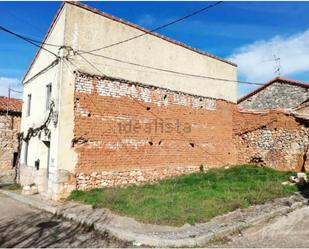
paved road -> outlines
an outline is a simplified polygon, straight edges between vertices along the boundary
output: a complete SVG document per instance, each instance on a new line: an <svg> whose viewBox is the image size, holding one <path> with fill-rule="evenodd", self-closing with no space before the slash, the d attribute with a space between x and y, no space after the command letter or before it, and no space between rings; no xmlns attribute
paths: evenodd
<svg viewBox="0 0 309 249"><path fill-rule="evenodd" d="M279 217L273 219L258 226L252 227L235 236L228 238L229 241L225 244L219 246L228 247L288 247L293 248L298 247L309 247L309 207L308 206L296 210L286 215Z"/></svg>
<svg viewBox="0 0 309 249"><path fill-rule="evenodd" d="M110 237L98 234L92 230L86 229L74 223L60 219L48 213L37 210L0 194L0 247L129 247L127 243L120 242Z"/></svg>

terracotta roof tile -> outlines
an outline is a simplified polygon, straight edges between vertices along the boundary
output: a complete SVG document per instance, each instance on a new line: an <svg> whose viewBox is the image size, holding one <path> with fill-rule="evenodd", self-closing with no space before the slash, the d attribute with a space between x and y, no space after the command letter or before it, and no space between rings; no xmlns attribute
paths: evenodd
<svg viewBox="0 0 309 249"><path fill-rule="evenodd" d="M22 109L22 100L18 99L11 98L0 96L0 112L6 112L7 110L11 112L14 112L21 113Z"/></svg>

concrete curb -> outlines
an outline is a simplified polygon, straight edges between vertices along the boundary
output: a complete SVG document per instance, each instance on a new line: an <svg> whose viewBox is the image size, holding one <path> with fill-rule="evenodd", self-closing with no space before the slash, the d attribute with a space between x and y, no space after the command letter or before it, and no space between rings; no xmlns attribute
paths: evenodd
<svg viewBox="0 0 309 249"><path fill-rule="evenodd" d="M43 200L36 200L33 198L29 198L29 196L22 195L13 191L9 191L0 189L0 193L1 193L8 196L13 199L23 203L41 210L43 210L53 214L56 214L57 212L57 206L50 203L51 202L45 203L41 201Z"/></svg>
<svg viewBox="0 0 309 249"><path fill-rule="evenodd" d="M220 238L227 236L250 226L258 224L267 220L290 212L305 205L307 201L304 197L297 193L289 197L277 199L272 202L261 205L253 206L242 210L238 209L225 215L219 216L214 218L208 222L194 225L185 225L181 227L175 227L146 224L138 222L134 219L113 214L107 209L94 209L90 206L69 202L63 204L55 202L39 199L39 197L29 196L24 196L15 192L3 190L0 189L0 193L4 194L16 200L39 209L55 214L85 226L92 227L99 233L107 233L121 240L133 242L138 245L142 245L156 247L189 247L204 246L214 240Z"/></svg>

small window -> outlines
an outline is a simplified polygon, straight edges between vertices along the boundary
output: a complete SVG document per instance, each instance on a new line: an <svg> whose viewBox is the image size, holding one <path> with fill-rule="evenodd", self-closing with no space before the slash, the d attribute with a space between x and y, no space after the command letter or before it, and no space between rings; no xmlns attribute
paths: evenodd
<svg viewBox="0 0 309 249"><path fill-rule="evenodd" d="M28 141L24 143L24 147L25 145L24 150L24 164L27 165L28 163L28 152L29 142Z"/></svg>
<svg viewBox="0 0 309 249"><path fill-rule="evenodd" d="M27 97L27 116L30 116L31 112L31 94L28 94Z"/></svg>
<svg viewBox="0 0 309 249"><path fill-rule="evenodd" d="M12 167L16 167L18 160L18 152L14 152L13 154Z"/></svg>
<svg viewBox="0 0 309 249"><path fill-rule="evenodd" d="M52 87L51 83L47 85L46 88L46 110L49 110L50 109L51 97L52 91Z"/></svg>

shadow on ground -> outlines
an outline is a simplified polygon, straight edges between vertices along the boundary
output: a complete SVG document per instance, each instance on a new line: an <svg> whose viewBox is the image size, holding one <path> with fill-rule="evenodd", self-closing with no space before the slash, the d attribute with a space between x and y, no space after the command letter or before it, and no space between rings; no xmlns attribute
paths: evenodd
<svg viewBox="0 0 309 249"><path fill-rule="evenodd" d="M307 182L299 182L301 183L297 184L297 187L299 192L302 196L308 200L307 204L309 204L309 183Z"/></svg>
<svg viewBox="0 0 309 249"><path fill-rule="evenodd" d="M13 219L3 218L0 222L0 247L41 247L39 248L48 247L126 247L131 246L127 243L118 241L116 239L112 238L106 234L102 235L97 233L90 228L86 228L68 221L64 221L54 216L49 215L43 212L37 212L39 213L25 215L16 217Z"/></svg>

